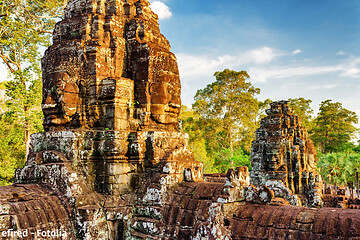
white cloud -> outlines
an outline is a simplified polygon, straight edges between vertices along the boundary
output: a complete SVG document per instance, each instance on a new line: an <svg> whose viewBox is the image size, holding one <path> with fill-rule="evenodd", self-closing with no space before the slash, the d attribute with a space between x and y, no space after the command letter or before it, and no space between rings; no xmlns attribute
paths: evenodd
<svg viewBox="0 0 360 240"><path fill-rule="evenodd" d="M183 54L179 53L181 54L176 54L178 58L179 65L181 76L186 77L193 77L197 78L205 75L212 74L216 71L226 67L230 68L234 66L234 63L238 60L243 61L243 57L239 56L222 55L217 57L205 56L196 56L189 54Z"/></svg>
<svg viewBox="0 0 360 240"><path fill-rule="evenodd" d="M312 86L311 88L312 90L325 89L332 89L338 87L338 85L334 84L326 84L328 85L316 86Z"/></svg>
<svg viewBox="0 0 360 240"><path fill-rule="evenodd" d="M172 17L172 13L167 5L161 1L150 1L151 5L150 6L153 11L158 15L159 19L166 19Z"/></svg>
<svg viewBox="0 0 360 240"><path fill-rule="evenodd" d="M268 47L261 47L261 48L250 50L249 53L252 58L255 62L256 63L268 63L272 61L277 57L284 55L284 53L281 53L279 50Z"/></svg>
<svg viewBox="0 0 360 240"><path fill-rule="evenodd" d="M293 55L299 54L303 52L301 51L303 50L297 49L293 51L292 54Z"/></svg>
<svg viewBox="0 0 360 240"><path fill-rule="evenodd" d="M226 55L215 56L203 55L198 56L186 53L179 53L177 54L180 71L181 76L185 78L201 78L205 76L210 76L216 71L222 70L226 68L244 67L244 65L259 65L268 64L273 61L277 58L281 56L285 55L285 53L276 49L268 47L262 47L249 50L245 52L241 52L237 54L231 55L226 54Z"/></svg>
<svg viewBox="0 0 360 240"><path fill-rule="evenodd" d="M343 74L342 72L340 76L352 77L356 77L360 75L360 71L359 67L351 67L353 68L344 69L344 70Z"/></svg>
<svg viewBox="0 0 360 240"><path fill-rule="evenodd" d="M341 56L347 55L345 52L340 50L341 51L339 51L335 54Z"/></svg>
<svg viewBox="0 0 360 240"><path fill-rule="evenodd" d="M340 76L345 77L356 78L360 78L360 59L359 57L355 57L351 56L342 64L343 66L343 71L340 75Z"/></svg>
<svg viewBox="0 0 360 240"><path fill-rule="evenodd" d="M248 71L252 79L259 82L265 82L269 79L280 79L301 76L309 76L323 74L338 72L343 72L346 70L341 66L294 66L296 67L288 66L274 66L265 68L261 68L254 66L249 69Z"/></svg>
<svg viewBox="0 0 360 240"><path fill-rule="evenodd" d="M336 74L341 77L356 78L360 78L360 57L350 57L336 64L330 65L323 65L306 62L286 63L282 65L274 65L273 61L281 56L292 55L291 53L268 47L263 47L232 55L226 55L214 56L202 55L198 56L190 54L177 54L179 61L180 72L182 77L185 78L197 79L210 76L216 71L222 70L225 68L231 68L239 70L247 70L253 81L265 82L269 79L280 79L284 78L310 76L324 74Z"/></svg>
<svg viewBox="0 0 360 240"><path fill-rule="evenodd" d="M238 71L245 70L249 73L252 82L267 89L263 91L263 96L274 99L277 98L285 98L305 93L311 94L316 91L317 95L314 98L314 102L337 97L329 94L344 94L344 87L347 83L352 86L345 91L358 90L360 87L359 83L360 75L360 56L355 56L349 55L345 58L339 59L335 62L326 64L322 63L318 63L311 59L294 62L290 61L295 57L292 51L285 51L269 47L261 47L246 51L220 55L197 55L189 53L177 53L180 73L182 84L182 98L185 104L190 104L197 89L203 88L208 84L215 80L213 74L217 71L221 71L226 68L232 69ZM283 84L282 88L287 86L292 90L283 91L278 84ZM308 81L308 86L303 82L307 79L317 79L312 81ZM294 86L289 86L290 82L294 83ZM327 81L328 76L332 80ZM341 97L338 97L340 102Z"/></svg>

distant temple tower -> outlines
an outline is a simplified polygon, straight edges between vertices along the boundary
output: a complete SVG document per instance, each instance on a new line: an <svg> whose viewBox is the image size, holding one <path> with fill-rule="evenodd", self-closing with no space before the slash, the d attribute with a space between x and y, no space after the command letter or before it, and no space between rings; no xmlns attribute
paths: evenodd
<svg viewBox="0 0 360 240"><path fill-rule="evenodd" d="M316 169L316 151L312 141L308 138L306 130L301 124L298 117L294 115L288 101L271 102L271 108L265 111L268 116L261 120L260 128L256 130L256 139L252 144L251 156L252 162L251 183L255 185L265 185L274 191L276 197L282 197L288 200L290 204L294 205L315 206L321 206L321 201L322 179Z"/></svg>

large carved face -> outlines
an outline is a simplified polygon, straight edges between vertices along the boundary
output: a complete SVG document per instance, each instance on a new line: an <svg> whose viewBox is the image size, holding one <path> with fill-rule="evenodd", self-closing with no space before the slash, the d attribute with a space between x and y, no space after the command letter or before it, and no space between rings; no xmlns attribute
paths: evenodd
<svg viewBox="0 0 360 240"><path fill-rule="evenodd" d="M280 169L283 165L283 159L281 155L282 154L278 154L274 153L276 154L270 154L268 158L267 165L267 169L270 171L276 171Z"/></svg>
<svg viewBox="0 0 360 240"><path fill-rule="evenodd" d="M75 114L76 114L79 103L79 88L77 84L73 81L71 79L68 73L64 72L57 72L46 75L44 79L43 94L42 107L44 115L44 124L48 126L53 126L64 125L70 122Z"/></svg>
<svg viewBox="0 0 360 240"><path fill-rule="evenodd" d="M151 112L152 116L156 121L160 123L167 124L177 123L180 110L181 106L180 91L180 84L178 79L178 75L173 73L164 71L160 75L158 81L151 85Z"/></svg>

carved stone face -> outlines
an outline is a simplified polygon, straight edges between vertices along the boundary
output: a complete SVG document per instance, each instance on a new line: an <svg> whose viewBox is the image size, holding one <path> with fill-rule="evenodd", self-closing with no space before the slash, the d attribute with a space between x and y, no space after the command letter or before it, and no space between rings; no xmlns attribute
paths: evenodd
<svg viewBox="0 0 360 240"><path fill-rule="evenodd" d="M160 123L167 124L177 123L180 110L181 106L180 93L180 85L178 82L178 76L174 74L164 72L159 76L159 80L151 85L151 110L152 116L156 121Z"/></svg>
<svg viewBox="0 0 360 240"><path fill-rule="evenodd" d="M282 156L279 154L270 154L267 163L267 167L269 171L277 171L283 164Z"/></svg>
<svg viewBox="0 0 360 240"><path fill-rule="evenodd" d="M267 115L271 116L273 115L280 114L282 113L282 109L281 105L276 103L269 104L271 105L271 108L266 110L267 111L265 111Z"/></svg>
<svg viewBox="0 0 360 240"><path fill-rule="evenodd" d="M44 78L42 108L44 115L44 124L48 126L53 126L64 125L70 122L75 114L76 114L79 103L79 88L77 84L72 81L68 73L64 72L58 72L56 73L52 73L48 75Z"/></svg>

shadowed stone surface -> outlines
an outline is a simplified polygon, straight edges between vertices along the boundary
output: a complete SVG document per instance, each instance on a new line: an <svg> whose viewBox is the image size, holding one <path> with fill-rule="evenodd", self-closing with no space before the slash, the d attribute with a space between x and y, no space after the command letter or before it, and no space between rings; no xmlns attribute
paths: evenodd
<svg viewBox="0 0 360 240"><path fill-rule="evenodd" d="M246 205L238 208L236 212L233 216L233 221L231 225L232 229L232 239L236 240L241 239L358 239L360 235L360 211L356 211L344 209L327 208L315 209L310 209L301 207L285 206Z"/></svg>
<svg viewBox="0 0 360 240"><path fill-rule="evenodd" d="M316 160L315 151L304 130L285 101L273 103L267 117L262 122L253 144L252 159L253 169L250 175L246 167L231 169L225 174L210 174L203 176L202 163L194 161L193 154L188 148L188 135L179 131L178 117L180 105L180 83L176 58L170 51L169 43L160 32L156 15L151 11L147 0L70 0L65 10L65 18L55 26L53 44L46 52L42 61L43 75L43 108L45 133L33 134L25 167L17 170L14 185L0 188L0 230L2 239L18 239L18 236L3 236L1 231L29 231L28 239L47 239L36 235L37 231L62 231L52 239L182 239L215 239L219 240L242 239L360 239L359 210L330 209L311 209L286 205L290 203L295 205L316 206L321 205L319 177L313 166Z"/></svg>
<svg viewBox="0 0 360 240"><path fill-rule="evenodd" d="M71 209L66 198L60 196L55 192L49 188L39 186L39 185L30 184L22 185L14 184L13 186L0 187L0 232L2 233L0 236L4 239L26 239L27 237L32 238L31 233L50 231L62 235L64 239L75 239L75 232L74 217L71 213ZM21 235L14 235L16 230L21 230ZM13 232L5 232L12 228Z"/></svg>

